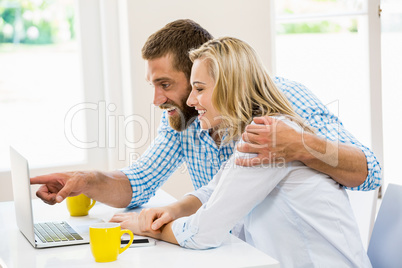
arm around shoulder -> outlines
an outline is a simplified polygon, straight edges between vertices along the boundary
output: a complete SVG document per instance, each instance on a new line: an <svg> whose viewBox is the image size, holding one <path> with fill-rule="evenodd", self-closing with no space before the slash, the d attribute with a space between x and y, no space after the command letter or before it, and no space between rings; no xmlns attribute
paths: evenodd
<svg viewBox="0 0 402 268"><path fill-rule="evenodd" d="M347 187L357 187L365 182L368 175L368 169L366 157L362 150L353 145L340 143L341 142L327 140L316 135L307 133L303 133L303 139L297 151L297 158L309 167L322 172L330 176L339 183Z"/></svg>
<svg viewBox="0 0 402 268"><path fill-rule="evenodd" d="M248 142L241 145L238 149L243 152L253 152L258 154L256 158L242 160L238 160L237 164L248 166L257 165L261 163L271 163L279 160L292 161L300 161L311 168L326 174L345 187L355 190L373 190L381 185L381 170L379 164L374 155L370 150L362 145L349 133L338 122L325 124L325 127L320 126L319 135L296 130L285 123L268 117L253 118L257 125L251 125L247 126L242 138ZM325 133L333 139L338 139L333 141L322 133Z"/></svg>

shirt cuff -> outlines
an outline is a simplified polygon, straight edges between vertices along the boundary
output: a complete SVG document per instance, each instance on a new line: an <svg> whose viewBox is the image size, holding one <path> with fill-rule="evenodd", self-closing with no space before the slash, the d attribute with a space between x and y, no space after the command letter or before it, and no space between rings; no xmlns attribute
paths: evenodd
<svg viewBox="0 0 402 268"><path fill-rule="evenodd" d="M144 204L149 201L150 197L152 197L149 193L144 191L144 188L140 185L138 185L139 180L137 175L133 170L131 166L119 169L119 171L120 171L126 175L129 180L131 186L132 194L131 200L129 206L128 204L127 208L131 209L139 206ZM135 193L142 193L141 195L137 194Z"/></svg>
<svg viewBox="0 0 402 268"><path fill-rule="evenodd" d="M185 247L186 247L188 240L192 237L198 233L198 227L196 226L191 226L189 223L191 215L190 217L183 217L178 219L173 222L172 227L172 231L176 239L180 246Z"/></svg>
<svg viewBox="0 0 402 268"><path fill-rule="evenodd" d="M357 147L362 150L366 157L368 174L364 182L360 185L356 187L346 187L344 188L350 190L355 191L369 191L374 190L381 186L382 184L382 178L381 167L378 161L373 152L372 152L366 147L362 145Z"/></svg>

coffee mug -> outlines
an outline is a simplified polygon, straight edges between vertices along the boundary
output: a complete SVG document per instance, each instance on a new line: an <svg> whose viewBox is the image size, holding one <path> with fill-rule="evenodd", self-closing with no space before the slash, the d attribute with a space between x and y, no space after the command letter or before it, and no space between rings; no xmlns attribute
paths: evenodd
<svg viewBox="0 0 402 268"><path fill-rule="evenodd" d="M71 216L84 216L88 215L89 210L95 205L96 201L91 199L83 194L80 195L72 197L67 197L67 207L69 211Z"/></svg>
<svg viewBox="0 0 402 268"><path fill-rule="evenodd" d="M129 230L121 230L120 223L113 223L110 222L106 223L100 223L94 224L90 226L90 244L91 250L96 262L111 262L117 260L118 255L125 251L132 243L134 238L133 233ZM121 236L126 233L130 235L130 241L125 247L121 248Z"/></svg>

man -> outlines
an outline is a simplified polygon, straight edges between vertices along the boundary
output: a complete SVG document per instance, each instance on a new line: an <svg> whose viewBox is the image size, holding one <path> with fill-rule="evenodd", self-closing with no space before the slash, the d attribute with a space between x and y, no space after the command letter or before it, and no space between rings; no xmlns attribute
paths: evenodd
<svg viewBox="0 0 402 268"><path fill-rule="evenodd" d="M213 37L198 24L190 20L177 20L167 25L149 37L142 50L142 54L146 64L146 78L154 88L154 104L166 110L163 114L156 139L143 155L132 166L116 171L105 172L97 171L82 171L50 174L30 179L32 184L42 184L36 195L49 204L60 203L68 196L74 196L82 193L91 198L114 207L135 207L147 202L176 169L185 161L195 190L207 184L218 171L221 166L233 153L235 143L222 144L218 149L208 131L200 130L197 111L185 105L191 89L189 81L192 64L188 57L188 51L199 46ZM377 188L381 183L379 164L371 151L362 145L344 129L342 125L311 92L300 84L281 78L276 78L275 83L287 96L297 112L312 126L318 129L318 135L298 133L287 126L268 117L256 118L256 123L264 125L248 126L243 138L251 142L238 148L241 152L258 152L258 158L249 160L238 160L237 164L252 165L274 161L279 157L288 161L299 160L312 168L327 174L342 185L360 190L369 190ZM337 139L343 144L338 144Z"/></svg>

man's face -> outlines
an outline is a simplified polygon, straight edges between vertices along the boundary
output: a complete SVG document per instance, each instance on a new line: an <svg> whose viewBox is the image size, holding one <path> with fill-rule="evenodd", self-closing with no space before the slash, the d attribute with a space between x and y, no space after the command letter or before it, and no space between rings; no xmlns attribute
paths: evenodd
<svg viewBox="0 0 402 268"><path fill-rule="evenodd" d="M167 110L169 123L172 128L177 131L181 131L185 130L198 114L196 110L186 105L186 101L191 89L190 83L183 72L178 71L173 68L173 62L172 58L169 54L159 58L145 61L146 71L146 80L155 88L153 104Z"/></svg>

